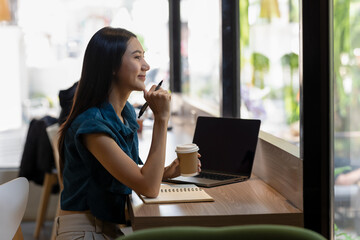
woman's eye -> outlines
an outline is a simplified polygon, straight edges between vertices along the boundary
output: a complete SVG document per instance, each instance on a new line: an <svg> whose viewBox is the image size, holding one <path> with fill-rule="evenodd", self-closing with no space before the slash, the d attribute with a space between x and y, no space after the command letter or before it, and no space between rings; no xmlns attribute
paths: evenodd
<svg viewBox="0 0 360 240"><path fill-rule="evenodd" d="M140 59L142 57L140 56L135 56L136 59Z"/></svg>

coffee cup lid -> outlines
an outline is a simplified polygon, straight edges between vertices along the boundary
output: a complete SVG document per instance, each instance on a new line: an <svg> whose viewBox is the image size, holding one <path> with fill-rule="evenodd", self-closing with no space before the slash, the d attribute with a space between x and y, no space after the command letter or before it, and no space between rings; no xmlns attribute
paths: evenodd
<svg viewBox="0 0 360 240"><path fill-rule="evenodd" d="M180 153L188 153L195 152L199 150L199 147L195 144L191 143L193 144L188 144L178 145L176 148L175 152Z"/></svg>

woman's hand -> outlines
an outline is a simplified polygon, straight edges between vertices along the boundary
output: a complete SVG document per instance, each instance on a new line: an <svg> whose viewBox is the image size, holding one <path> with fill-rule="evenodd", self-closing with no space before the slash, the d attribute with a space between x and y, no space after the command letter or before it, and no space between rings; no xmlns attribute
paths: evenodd
<svg viewBox="0 0 360 240"><path fill-rule="evenodd" d="M170 116L170 108L171 94L167 91L161 88L156 91L155 92L156 85L153 85L149 91L144 90L144 97L148 103L154 115L154 118L157 119L168 120Z"/></svg>
<svg viewBox="0 0 360 240"><path fill-rule="evenodd" d="M169 166L165 167L163 176L163 180L169 179L170 178L174 178L180 176L180 163L178 158L176 158ZM198 160L198 172L201 172L201 162L202 161ZM202 155L198 154L198 158L202 157L200 156Z"/></svg>

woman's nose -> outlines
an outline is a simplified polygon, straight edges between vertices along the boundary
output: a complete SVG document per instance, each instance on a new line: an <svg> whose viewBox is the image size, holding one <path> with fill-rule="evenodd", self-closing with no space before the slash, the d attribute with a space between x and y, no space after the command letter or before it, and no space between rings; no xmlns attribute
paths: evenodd
<svg viewBox="0 0 360 240"><path fill-rule="evenodd" d="M142 65L142 70L144 71L148 71L150 68L149 64L144 60L143 64Z"/></svg>

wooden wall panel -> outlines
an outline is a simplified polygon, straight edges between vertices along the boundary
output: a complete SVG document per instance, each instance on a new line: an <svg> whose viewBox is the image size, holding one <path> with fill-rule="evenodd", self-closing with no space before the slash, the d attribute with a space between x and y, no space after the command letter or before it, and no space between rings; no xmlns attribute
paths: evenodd
<svg viewBox="0 0 360 240"><path fill-rule="evenodd" d="M299 209L303 211L303 161L299 158L300 152L299 147L291 144L279 138L275 137L270 134L260 131L259 138L255 158L253 173L275 189L286 198L295 206Z"/></svg>

